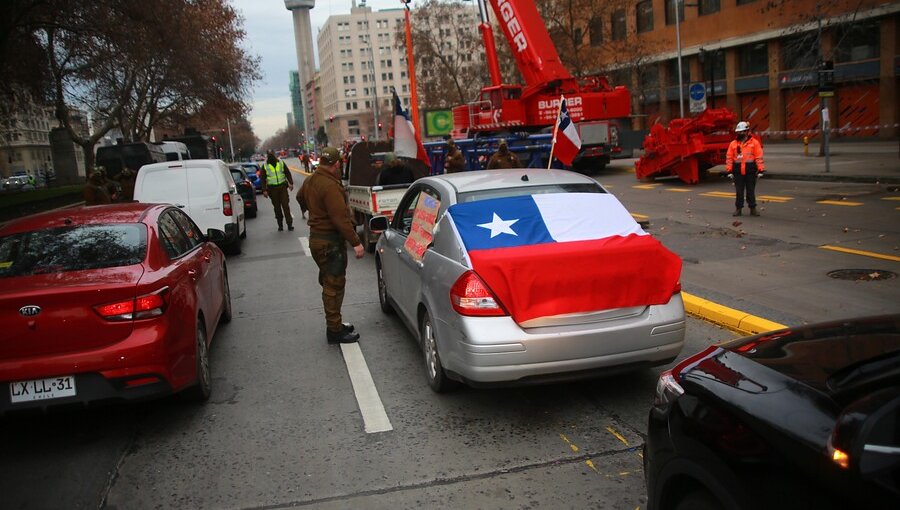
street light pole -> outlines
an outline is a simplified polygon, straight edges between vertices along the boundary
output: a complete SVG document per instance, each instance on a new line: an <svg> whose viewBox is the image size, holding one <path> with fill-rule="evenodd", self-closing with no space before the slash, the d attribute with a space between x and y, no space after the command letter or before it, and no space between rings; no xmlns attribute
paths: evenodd
<svg viewBox="0 0 900 510"><path fill-rule="evenodd" d="M684 118L684 106L682 68L682 52L680 32L680 23L679 4L680 0L674 0L675 7L675 11L677 55L678 88L679 102L680 118Z"/></svg>
<svg viewBox="0 0 900 510"><path fill-rule="evenodd" d="M234 151L232 135L230 122L230 118L227 118L227 123L229 140L231 159L233 163L234 160Z"/></svg>

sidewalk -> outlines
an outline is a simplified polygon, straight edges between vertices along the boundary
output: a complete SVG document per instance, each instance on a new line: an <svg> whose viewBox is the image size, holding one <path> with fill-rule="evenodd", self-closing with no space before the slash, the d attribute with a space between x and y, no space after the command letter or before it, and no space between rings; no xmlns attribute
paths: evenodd
<svg viewBox="0 0 900 510"><path fill-rule="evenodd" d="M842 182L873 183L900 184L900 143L896 140L891 141L840 141L830 144L830 171L826 171L826 158L818 156L819 143L810 144L808 157L804 155L804 146L800 141L782 142L770 142L764 145L766 167L765 178L796 180L808 180Z"/></svg>

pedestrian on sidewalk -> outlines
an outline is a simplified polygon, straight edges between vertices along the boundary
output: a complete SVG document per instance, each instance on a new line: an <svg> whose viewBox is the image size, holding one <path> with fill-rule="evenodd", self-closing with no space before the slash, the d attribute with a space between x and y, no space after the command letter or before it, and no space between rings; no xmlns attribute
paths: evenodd
<svg viewBox="0 0 900 510"><path fill-rule="evenodd" d="M267 161L264 166L263 183L262 187L264 197L270 198L274 207L276 220L278 225L278 231L283 231L283 221L286 220L289 231L294 231L293 218L290 211L289 196L288 192L293 190L293 179L290 172L286 167L283 161L277 158L273 151L269 151L267 157Z"/></svg>
<svg viewBox="0 0 900 510"><path fill-rule="evenodd" d="M734 183L736 195L734 216L741 216L744 203L744 196L746 190L746 200L752 216L759 216L756 199L755 190L757 179L763 175L764 171L763 149L757 136L751 136L748 122L740 120L735 129L736 139L731 142L726 152L726 171Z"/></svg>
<svg viewBox="0 0 900 510"><path fill-rule="evenodd" d="M363 246L357 234L341 179L341 156L339 150L327 146L321 153L318 167L312 175L304 180L296 196L302 211L309 211L309 246L311 254L319 269L318 281L322 288L322 297L326 322L326 338L329 343L354 343L360 338L352 324L342 322L341 308L345 292L347 260L347 242L353 247L357 260L364 256Z"/></svg>

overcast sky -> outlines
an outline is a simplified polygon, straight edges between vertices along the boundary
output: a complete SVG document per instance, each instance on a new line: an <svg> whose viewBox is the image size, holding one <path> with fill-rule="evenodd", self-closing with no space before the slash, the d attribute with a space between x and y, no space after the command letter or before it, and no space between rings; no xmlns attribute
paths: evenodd
<svg viewBox="0 0 900 510"><path fill-rule="evenodd" d="M292 15L284 6L283 0L230 0L244 18L244 27L247 33L246 46L250 53L260 56L262 80L254 88L251 101L252 109L250 119L256 135L262 140L274 135L276 131L285 127L287 122L286 113L291 111L289 84L289 71L298 69L294 38ZM315 6L310 13L314 46L319 30L330 15L349 14L353 0L316 0ZM401 0L368 0L366 4L374 10L403 7Z"/></svg>

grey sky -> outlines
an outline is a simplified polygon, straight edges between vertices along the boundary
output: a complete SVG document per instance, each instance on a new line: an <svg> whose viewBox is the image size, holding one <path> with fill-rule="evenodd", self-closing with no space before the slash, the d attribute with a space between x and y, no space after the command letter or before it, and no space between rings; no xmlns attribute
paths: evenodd
<svg viewBox="0 0 900 510"><path fill-rule="evenodd" d="M257 137L264 140L286 125L286 113L291 111L288 77L289 71L298 69L294 40L292 15L284 6L283 0L230 0L236 9L242 13L245 21L244 26L247 33L246 49L262 58L260 71L264 78L255 86L251 100L252 108L250 119ZM349 14L353 0L316 0L316 4L310 13L314 46L318 31L330 15ZM403 7L401 0L368 0L366 4L375 10Z"/></svg>

